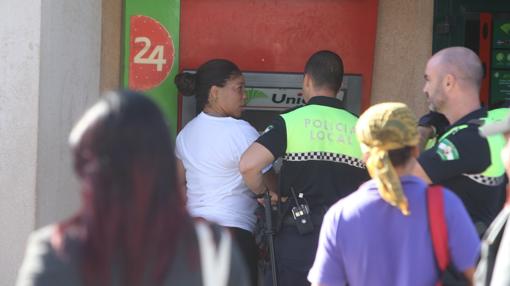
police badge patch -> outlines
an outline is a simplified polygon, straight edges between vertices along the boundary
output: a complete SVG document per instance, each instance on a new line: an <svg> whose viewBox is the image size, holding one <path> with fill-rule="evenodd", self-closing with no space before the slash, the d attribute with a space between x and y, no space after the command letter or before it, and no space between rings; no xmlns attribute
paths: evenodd
<svg viewBox="0 0 510 286"><path fill-rule="evenodd" d="M438 145L437 150L436 148L436 153L440 156L441 160L446 161L455 160L459 159L459 155L458 151L456 147L452 142L447 139L443 139Z"/></svg>

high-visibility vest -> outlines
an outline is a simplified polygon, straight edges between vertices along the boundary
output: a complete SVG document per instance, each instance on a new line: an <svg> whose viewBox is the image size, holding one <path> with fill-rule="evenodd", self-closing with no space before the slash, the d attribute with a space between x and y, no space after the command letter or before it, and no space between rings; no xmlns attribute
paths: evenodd
<svg viewBox="0 0 510 286"><path fill-rule="evenodd" d="M357 120L356 116L344 110L332 107L312 104L307 105L285 114L281 115L284 120L286 128L287 144L284 160L291 161L300 161L317 160L339 162L363 168L364 164L361 160L362 156L360 145L356 137L355 131L355 127Z"/></svg>
<svg viewBox="0 0 510 286"><path fill-rule="evenodd" d="M503 176L505 172L505 168L500 155L502 150L506 144L506 140L503 134L497 134L487 137L488 141L491 152L491 165L486 171L488 175L497 176ZM510 114L510 108L499 108L492 110L488 111L488 116L484 119L484 123L486 124L501 121L507 118L508 114Z"/></svg>
<svg viewBox="0 0 510 286"><path fill-rule="evenodd" d="M505 169L502 161L500 157L501 150L502 150L506 143L505 138L500 133L499 135L489 136L487 139L489 146L491 159L491 163L481 174L462 174L481 184L492 186L500 185L504 181ZM486 118L481 118L479 123L476 124L478 125L483 122L487 124L493 122L502 120L509 113L510 109L506 108L500 108L505 110L498 109L489 111ZM438 144L449 136L452 135L469 126L468 124L462 124L449 130L438 139Z"/></svg>

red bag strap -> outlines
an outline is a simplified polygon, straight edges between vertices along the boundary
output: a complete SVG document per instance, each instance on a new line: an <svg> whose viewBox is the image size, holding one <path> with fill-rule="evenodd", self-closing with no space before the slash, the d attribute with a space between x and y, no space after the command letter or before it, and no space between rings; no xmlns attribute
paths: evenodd
<svg viewBox="0 0 510 286"><path fill-rule="evenodd" d="M448 246L448 238L447 229L444 211L443 189L441 186L433 185L427 189L427 204L429 225L431 233L433 246L436 259L438 265L441 273L445 271L450 261Z"/></svg>

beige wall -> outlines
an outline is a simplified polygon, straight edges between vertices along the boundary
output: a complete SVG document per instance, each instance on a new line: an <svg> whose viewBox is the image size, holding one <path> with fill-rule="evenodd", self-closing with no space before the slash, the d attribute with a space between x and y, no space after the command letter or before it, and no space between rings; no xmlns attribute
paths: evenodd
<svg viewBox="0 0 510 286"><path fill-rule="evenodd" d="M426 110L425 96L422 91L424 81L423 77L426 61L430 57L432 49L433 5L433 0L421 0L417 1L401 0L379 0L376 46L371 99L371 104L387 101L400 101L406 103L419 114L423 114Z"/></svg>

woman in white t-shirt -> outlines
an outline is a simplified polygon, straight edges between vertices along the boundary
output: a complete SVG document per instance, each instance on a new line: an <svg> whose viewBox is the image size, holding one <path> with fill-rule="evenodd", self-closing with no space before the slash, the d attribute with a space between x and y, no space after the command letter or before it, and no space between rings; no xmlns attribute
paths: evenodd
<svg viewBox="0 0 510 286"><path fill-rule="evenodd" d="M257 250L253 234L256 221L255 212L257 205L255 196L244 183L239 170L239 161L242 154L258 137L258 132L246 121L239 119L245 100L245 79L238 67L232 62L222 59L213 59L201 65L195 74L187 73L181 73L176 76L175 81L180 93L185 96L196 96L198 108L201 112L181 130L176 139L176 150L179 179L181 187L186 193L188 211L195 217L200 217L226 227L230 228L245 257L252 276L253 285L256 285L257 267Z"/></svg>

